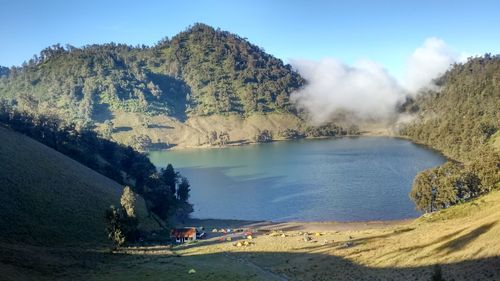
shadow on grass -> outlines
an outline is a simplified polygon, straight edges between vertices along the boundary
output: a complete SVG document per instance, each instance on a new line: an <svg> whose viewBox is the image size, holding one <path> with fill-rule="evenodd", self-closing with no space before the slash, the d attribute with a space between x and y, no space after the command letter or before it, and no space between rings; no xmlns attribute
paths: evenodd
<svg viewBox="0 0 500 281"><path fill-rule="evenodd" d="M437 251L443 251L447 253L460 250L466 247L469 243L473 241L483 234L489 231L497 222L493 222L491 223L485 224L473 230L466 234L464 234L458 237L453 239L437 248Z"/></svg>
<svg viewBox="0 0 500 281"><path fill-rule="evenodd" d="M315 253L265 252L243 251L208 253L195 253L184 256L179 256L165 248L142 252L113 254L108 251L89 251L73 249L55 249L22 247L6 249L0 246L0 272L3 280L111 280L308 280L430 280L435 272L436 264L421 266L374 267L359 264L351 260L337 256ZM439 265L443 280L500 280L500 257L489 257ZM188 274L189 269L195 269L195 274Z"/></svg>
<svg viewBox="0 0 500 281"><path fill-rule="evenodd" d="M134 128L126 126L122 126L120 127L115 127L113 131L113 132L117 133L122 132L127 132L132 130Z"/></svg>
<svg viewBox="0 0 500 281"><path fill-rule="evenodd" d="M147 148L151 151L159 151L163 150L170 149L176 146L175 144L172 144L160 142L161 143L153 143Z"/></svg>
<svg viewBox="0 0 500 281"><path fill-rule="evenodd" d="M149 128L160 129L174 129L174 127L166 125L156 124L151 124L147 127Z"/></svg>

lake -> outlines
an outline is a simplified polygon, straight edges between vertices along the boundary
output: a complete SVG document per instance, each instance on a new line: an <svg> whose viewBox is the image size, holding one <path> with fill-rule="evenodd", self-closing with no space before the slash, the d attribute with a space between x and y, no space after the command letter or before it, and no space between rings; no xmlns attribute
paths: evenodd
<svg viewBox="0 0 500 281"><path fill-rule="evenodd" d="M427 148L402 139L385 137L346 137L340 138L278 142L227 148L201 149L191 149L168 151L156 151L149 154L151 161L158 167L164 167L169 163L189 179L191 186L191 195L190 202L194 204L193 218L205 218L282 221L350 221L389 220L411 218L419 215L408 195L411 189L413 179L419 171L442 164L446 159L440 154Z"/></svg>

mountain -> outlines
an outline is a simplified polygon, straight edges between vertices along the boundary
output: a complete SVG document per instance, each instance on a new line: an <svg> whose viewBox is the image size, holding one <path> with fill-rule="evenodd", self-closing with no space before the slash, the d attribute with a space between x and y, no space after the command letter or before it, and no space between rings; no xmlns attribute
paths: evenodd
<svg viewBox="0 0 500 281"><path fill-rule="evenodd" d="M464 64L456 64L437 81L441 90L428 92L418 96L415 100L406 105L407 109L415 112L417 118L401 132L417 141L430 145L443 152L448 156L459 161L472 161L481 149L491 149L491 145L497 136L500 126L500 56L492 56L487 54L483 57L472 58Z"/></svg>
<svg viewBox="0 0 500 281"><path fill-rule="evenodd" d="M415 141L432 147L442 152L449 157L449 161L441 166L421 172L415 179L412 191L410 195L420 209L427 212L457 204L467 201L496 189L500 188L500 84L500 56L492 56L488 54L482 57L471 58L465 63L455 65L438 80L439 89L421 94L405 105L406 112L412 114L414 119L402 126L400 133Z"/></svg>
<svg viewBox="0 0 500 281"><path fill-rule="evenodd" d="M49 108L80 122L97 121L97 117L117 111L132 112L151 115L163 114L183 119L189 116L194 116L232 113L247 116L253 113L294 112L289 102L289 94L303 85L303 80L292 68L241 37L203 24L196 24L170 39L164 39L152 47L141 46L133 47L121 44L88 45L82 48L55 45L41 51L40 55L35 57L0 81L0 97L15 99L27 107L35 106Z"/></svg>
<svg viewBox="0 0 500 281"><path fill-rule="evenodd" d="M289 104L289 94L300 87L303 83L303 79L288 65L284 65L282 61L266 53L261 48L234 34L214 29L206 25L196 24L185 32L181 32L170 40L165 39L154 48L157 68L158 72L181 78L191 89L190 101L188 110L199 115L205 115L229 112L235 112L248 115L254 112L290 112L294 110Z"/></svg>

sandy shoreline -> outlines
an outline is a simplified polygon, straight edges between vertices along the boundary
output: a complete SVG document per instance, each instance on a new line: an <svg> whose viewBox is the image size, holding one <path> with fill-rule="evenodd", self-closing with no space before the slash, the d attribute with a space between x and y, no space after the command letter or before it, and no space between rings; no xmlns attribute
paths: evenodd
<svg viewBox="0 0 500 281"><path fill-rule="evenodd" d="M182 226L190 226L199 227L203 226L206 230L225 228L241 228L258 230L263 231L269 231L273 230L280 231L301 231L305 232L312 231L326 232L345 231L356 231L370 229L380 229L395 226L405 225L413 222L416 218L411 219L393 220L367 221L341 222L335 221L303 222L297 221L283 222L261 221L230 220L228 219L191 219L185 222Z"/></svg>
<svg viewBox="0 0 500 281"><path fill-rule="evenodd" d="M203 145L193 146L181 144L177 144L171 147L165 149L151 150L146 152L169 151L181 150L202 149L221 149L235 147L263 144L267 143L280 142L294 141L305 140L311 140L332 139L341 138L348 137L346 138L365 137L391 137L398 138L398 136L389 134L381 134L370 132L363 132L358 135L351 135L331 136L313 137L309 137L290 139L274 139L269 142L256 142L248 140L240 140L232 142L222 146L218 145L211 145L205 144Z"/></svg>

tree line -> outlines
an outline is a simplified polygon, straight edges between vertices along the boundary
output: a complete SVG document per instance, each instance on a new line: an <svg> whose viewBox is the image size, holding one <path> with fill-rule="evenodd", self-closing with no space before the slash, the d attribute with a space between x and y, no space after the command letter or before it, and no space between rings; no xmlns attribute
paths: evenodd
<svg viewBox="0 0 500 281"><path fill-rule="evenodd" d="M75 124L64 121L56 115L33 111L22 111L16 105L15 101L0 99L0 124L13 130L26 135L60 152L94 170L112 179L121 184L129 187L130 191L142 196L145 200L148 212L152 218L156 220L161 227L167 227L170 220L174 218L185 219L193 210L192 205L188 202L190 187L189 180L174 170L170 163L166 168L158 170L150 161L148 157L128 146L121 145L103 138L93 131L84 129L78 129ZM116 209L113 214L123 214L121 210ZM132 212L126 212L129 216Z"/></svg>

